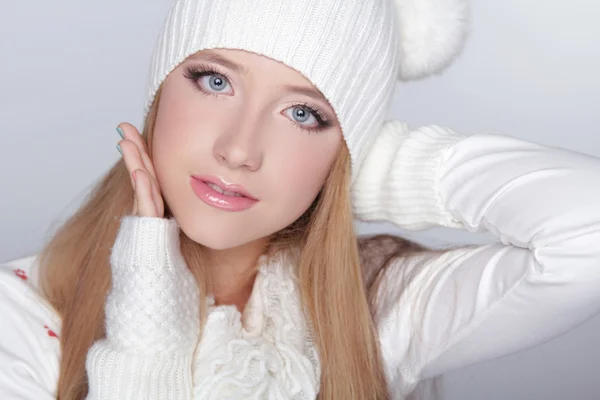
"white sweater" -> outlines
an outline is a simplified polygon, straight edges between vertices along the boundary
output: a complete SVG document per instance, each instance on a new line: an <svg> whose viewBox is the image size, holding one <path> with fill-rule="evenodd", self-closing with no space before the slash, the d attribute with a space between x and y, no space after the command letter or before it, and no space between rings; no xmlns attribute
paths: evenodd
<svg viewBox="0 0 600 400"><path fill-rule="evenodd" d="M362 170L353 196L357 217L367 220L386 219L411 230L437 225L493 232L503 244L469 246L443 253L429 252L397 259L391 266L379 291L381 307L376 318L389 387L394 399L402 399L419 381L460 367L528 348L558 335L590 318L600 310L600 159L502 136L482 135L463 137L440 127L430 127L411 132L399 124L379 137ZM284 256L260 259L260 270L249 302L242 316L233 306L210 306L207 325L198 344L198 290L179 252L178 227L173 219L124 217L111 256L113 283L106 305L107 336L88 351L87 362L91 399L314 399L318 392L320 372L319 360L301 312L292 263ZM0 267L0 398L34 400L54 400L58 373L60 319L38 292L37 260L33 257Z"/></svg>

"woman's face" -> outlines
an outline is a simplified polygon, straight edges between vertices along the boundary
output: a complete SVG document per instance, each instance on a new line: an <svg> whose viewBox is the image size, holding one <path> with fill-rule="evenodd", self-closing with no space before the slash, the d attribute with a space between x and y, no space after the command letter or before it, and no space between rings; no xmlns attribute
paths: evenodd
<svg viewBox="0 0 600 400"><path fill-rule="evenodd" d="M298 72L272 59L243 50L205 50L191 56L170 74L163 84L153 138L153 159L164 198L181 228L191 239L212 249L226 249L261 240L292 223L306 211L318 194L343 143L341 129L332 108L315 87Z"/></svg>

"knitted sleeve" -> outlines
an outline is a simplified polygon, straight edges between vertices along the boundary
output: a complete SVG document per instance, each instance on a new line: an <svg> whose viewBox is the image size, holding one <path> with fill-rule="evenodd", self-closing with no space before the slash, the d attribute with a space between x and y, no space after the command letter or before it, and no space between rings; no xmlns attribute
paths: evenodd
<svg viewBox="0 0 600 400"><path fill-rule="evenodd" d="M354 190L356 211L359 218L367 220L386 219L408 229L420 229L436 225L478 231L488 231L496 235L500 243L481 246L471 246L443 252L429 252L400 258L387 270L379 291L378 324L388 377L393 387L401 381L413 384L421 378L429 378L459 367L509 354L544 342L585 321L600 311L600 160L580 153L535 144L509 137L490 135L461 136L447 129L434 126L410 132L402 124L396 123L388 126L370 154Z"/></svg>
<svg viewBox="0 0 600 400"><path fill-rule="evenodd" d="M106 338L94 344L88 352L86 365L89 383L89 399L99 400L134 399L153 399L188 400L192 398L192 357L199 333L199 292L195 279L187 267L180 252L179 244L178 227L174 219L127 216L123 218L111 255L112 285L106 301Z"/></svg>

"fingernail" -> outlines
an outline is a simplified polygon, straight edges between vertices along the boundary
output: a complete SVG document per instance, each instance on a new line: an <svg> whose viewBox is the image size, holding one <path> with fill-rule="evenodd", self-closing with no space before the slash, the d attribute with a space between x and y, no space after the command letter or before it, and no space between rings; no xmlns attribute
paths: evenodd
<svg viewBox="0 0 600 400"><path fill-rule="evenodd" d="M124 134L123 130L119 127L116 128L116 129L118 133L121 137L123 140L124 138Z"/></svg>
<svg viewBox="0 0 600 400"><path fill-rule="evenodd" d="M121 148L119 144L116 145L117 149L121 155L123 154Z"/></svg>

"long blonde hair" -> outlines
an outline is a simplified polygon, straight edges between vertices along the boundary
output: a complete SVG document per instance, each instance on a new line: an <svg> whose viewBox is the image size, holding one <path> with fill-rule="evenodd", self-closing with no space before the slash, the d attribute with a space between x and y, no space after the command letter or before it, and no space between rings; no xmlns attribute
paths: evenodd
<svg viewBox="0 0 600 400"><path fill-rule="evenodd" d="M319 399L387 399L388 395L379 351L378 338L368 300L376 285L365 284L353 222L350 199L350 164L348 150L343 146L320 194L306 213L294 223L273 237L273 246L286 246L295 243L301 247L298 274L305 313L313 329L313 338L317 346L322 367ZM63 323L60 341L62 353L57 393L60 400L84 399L88 388L85 364L86 355L92 343L104 337L104 304L111 280L109 262L110 251L115 239L121 217L129 213L132 207L133 193L124 161L120 160L108 172L95 187L79 210L59 229L40 254L43 292L62 318ZM195 274L202 293L207 294L208 284L202 261L202 247L181 232L181 249L188 266ZM151 154L154 125L160 97L159 90L146 120L142 134Z"/></svg>

